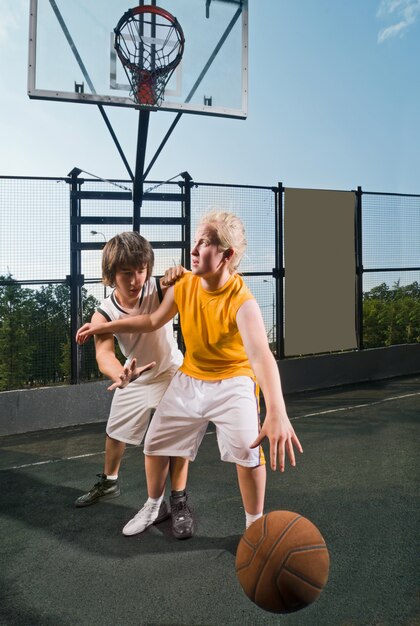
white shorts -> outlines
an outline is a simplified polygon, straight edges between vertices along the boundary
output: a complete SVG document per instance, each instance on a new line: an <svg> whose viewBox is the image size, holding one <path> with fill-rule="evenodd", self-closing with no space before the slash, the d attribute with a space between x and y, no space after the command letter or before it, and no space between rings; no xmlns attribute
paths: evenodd
<svg viewBox="0 0 420 626"><path fill-rule="evenodd" d="M215 425L220 455L223 461L231 462L247 467L255 467L265 463L261 446L253 450L249 447L257 437L260 429L259 408L256 385L250 377L242 376L216 381L204 381L187 376L181 372L177 372L158 406L145 439L144 453L148 455L183 457L193 462L210 421Z"/></svg>
<svg viewBox="0 0 420 626"><path fill-rule="evenodd" d="M146 432L152 413L160 401L179 366L175 365L157 378L146 383L142 382L140 377L121 389L117 388L114 393L106 429L106 433L112 438L128 444L140 445Z"/></svg>

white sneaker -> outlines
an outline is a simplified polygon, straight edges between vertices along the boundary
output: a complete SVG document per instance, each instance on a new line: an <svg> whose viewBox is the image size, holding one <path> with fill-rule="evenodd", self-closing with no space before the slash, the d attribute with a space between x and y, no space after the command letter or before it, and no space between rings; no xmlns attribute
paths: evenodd
<svg viewBox="0 0 420 626"><path fill-rule="evenodd" d="M167 503L163 500L159 507L151 503L147 502L145 504L139 511L123 528L122 533L126 536L134 535L142 532L151 525L159 523L170 517L170 512Z"/></svg>

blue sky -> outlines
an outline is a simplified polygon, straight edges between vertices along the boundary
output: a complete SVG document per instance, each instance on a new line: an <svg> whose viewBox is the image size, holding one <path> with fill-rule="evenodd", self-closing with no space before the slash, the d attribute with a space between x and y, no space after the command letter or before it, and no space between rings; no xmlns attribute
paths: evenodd
<svg viewBox="0 0 420 626"><path fill-rule="evenodd" d="M420 194L420 0L250 0L249 93L249 115L246 121L184 115L150 174L152 180L165 180L187 169L196 181L272 186L279 181L290 187L337 189L353 189L360 184L365 190ZM2 78L2 98L0 104L0 175L64 176L75 166L104 178L127 177L126 171L96 106L29 100L27 94L28 0L2 0L2 18L0 24L0 70ZM107 113L133 170L135 165L137 115L136 111L108 108ZM173 113L151 113L146 163L150 160L173 118Z"/></svg>

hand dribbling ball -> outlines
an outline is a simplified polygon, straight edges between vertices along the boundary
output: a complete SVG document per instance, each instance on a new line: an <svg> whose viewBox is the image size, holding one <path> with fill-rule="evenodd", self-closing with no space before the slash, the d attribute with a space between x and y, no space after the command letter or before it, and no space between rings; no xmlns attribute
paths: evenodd
<svg viewBox="0 0 420 626"><path fill-rule="evenodd" d="M329 570L329 553L323 537L317 527L306 518L297 513L288 511L272 511L254 522L245 532L240 541L237 549L235 566L238 579L247 596L262 609L276 613L290 613L306 607L317 599L327 582Z"/></svg>

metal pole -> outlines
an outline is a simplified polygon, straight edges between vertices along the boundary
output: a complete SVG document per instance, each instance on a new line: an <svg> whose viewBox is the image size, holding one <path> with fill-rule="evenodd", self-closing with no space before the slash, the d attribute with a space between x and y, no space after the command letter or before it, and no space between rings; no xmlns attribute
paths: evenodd
<svg viewBox="0 0 420 626"><path fill-rule="evenodd" d="M276 315L275 296L275 292L273 288L272 301L272 331L273 343L275 338L277 334L277 332L275 336L276 322Z"/></svg>
<svg viewBox="0 0 420 626"><path fill-rule="evenodd" d="M362 187L358 185L356 195L355 218L355 228L356 244L355 248L356 260L356 281L357 285L356 300L356 328L358 349L362 351L364 346L363 337L363 264L362 241Z"/></svg>
<svg viewBox="0 0 420 626"><path fill-rule="evenodd" d="M179 183L184 189L184 200L182 204L182 216L184 219L184 223L182 235L182 238L184 245L182 252L183 259L182 260L182 265L187 269L191 270L191 189L193 185L191 177L188 172L182 172L181 175L184 180L184 183Z"/></svg>
<svg viewBox="0 0 420 626"><path fill-rule="evenodd" d="M150 111L141 109L139 113L139 118L137 144L137 150L135 174L133 188L133 230L140 233L141 209L143 198L144 168L147 140Z"/></svg>
<svg viewBox="0 0 420 626"><path fill-rule="evenodd" d="M276 354L278 360L283 359L285 355L284 350L284 282L283 249L283 194L284 188L282 183L280 182L277 187L273 189L275 196L275 268L273 268L273 275L276 280L275 286L276 300Z"/></svg>
<svg viewBox="0 0 420 626"><path fill-rule="evenodd" d="M71 335L70 339L71 349L71 371L70 384L78 384L80 381L81 357L80 348L75 340L77 329L82 325L82 287L84 283L84 277L81 273L81 253L79 245L81 238L81 228L77 221L80 216L80 201L76 194L79 190L84 181L77 180L80 173L79 168L75 168L68 174L71 178L70 209L71 214L70 227L70 274L67 278L70 289L70 329Z"/></svg>

